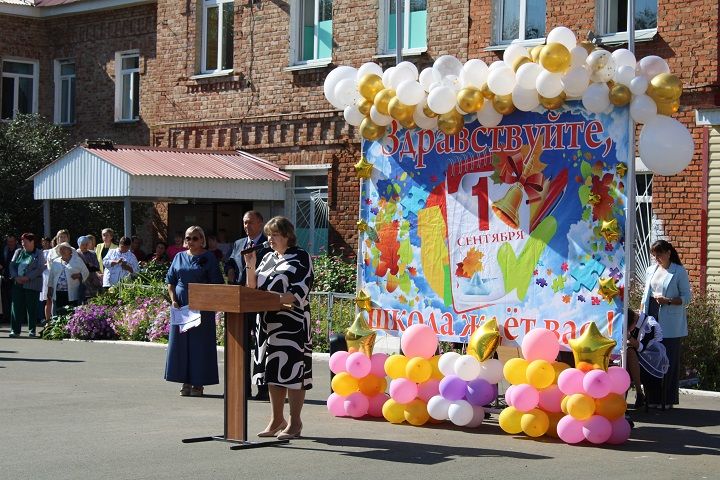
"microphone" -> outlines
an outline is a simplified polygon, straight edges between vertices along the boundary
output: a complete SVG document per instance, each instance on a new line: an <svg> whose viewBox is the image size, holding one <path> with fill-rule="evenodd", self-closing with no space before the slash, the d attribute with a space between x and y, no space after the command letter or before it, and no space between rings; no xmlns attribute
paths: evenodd
<svg viewBox="0 0 720 480"><path fill-rule="evenodd" d="M270 242L266 241L264 242L245 249L239 253L243 256L249 253L258 251L265 248L269 248L269 243Z"/></svg>

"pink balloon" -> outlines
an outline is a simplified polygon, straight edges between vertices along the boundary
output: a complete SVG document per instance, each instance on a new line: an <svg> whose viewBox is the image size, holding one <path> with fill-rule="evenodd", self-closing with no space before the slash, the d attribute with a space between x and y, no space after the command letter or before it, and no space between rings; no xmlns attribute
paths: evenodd
<svg viewBox="0 0 720 480"><path fill-rule="evenodd" d="M374 375L381 378L385 377L386 375L384 368L385 362L389 355L382 353L374 353L370 359L371 363L371 367L370 374Z"/></svg>
<svg viewBox="0 0 720 480"><path fill-rule="evenodd" d="M417 396L425 402L427 403L431 397L439 394L439 387L440 381L436 379L430 379L423 383L418 386L418 391Z"/></svg>
<svg viewBox="0 0 720 480"><path fill-rule="evenodd" d="M346 371L346 360L350 354L346 351L338 351L330 356L329 363L329 367L331 371L336 374Z"/></svg>
<svg viewBox="0 0 720 480"><path fill-rule="evenodd" d="M560 346L556 334L549 330L542 328L535 328L526 334L523 339L521 347L524 358L529 362L541 359L552 363L556 358L559 352Z"/></svg>
<svg viewBox="0 0 720 480"><path fill-rule="evenodd" d="M624 368L617 366L613 366L608 369L607 373L610 379L611 385L611 392L616 393L622 395L629 389L631 381L630 376Z"/></svg>
<svg viewBox="0 0 720 480"><path fill-rule="evenodd" d="M339 417L346 416L346 410L345 412L344 402L345 398L333 392L328 398L327 403L327 407L330 413L334 416Z"/></svg>
<svg viewBox="0 0 720 480"><path fill-rule="evenodd" d="M603 444L609 439L612 433L612 429L611 422L606 418L599 415L595 415L584 421L582 429L584 437L593 444Z"/></svg>
<svg viewBox="0 0 720 480"><path fill-rule="evenodd" d="M346 372L358 379L365 377L371 372L371 360L367 355L361 352L354 352L349 355L346 360Z"/></svg>
<svg viewBox="0 0 720 480"><path fill-rule="evenodd" d="M558 377L558 386L563 393L567 395L571 395L577 393L587 393L584 391L583 384L584 372L574 368L570 368L562 371Z"/></svg>
<svg viewBox="0 0 720 480"><path fill-rule="evenodd" d="M392 399L399 403L404 404L408 403L417 397L418 393L418 388L416 383L404 378L393 379L390 385L389 392Z"/></svg>
<svg viewBox="0 0 720 480"><path fill-rule="evenodd" d="M561 402L565 395L559 388L557 385L552 385L539 392L539 400L538 404L541 409L547 412L555 412L553 413L561 412Z"/></svg>
<svg viewBox="0 0 720 480"><path fill-rule="evenodd" d="M519 385L515 385L513 393L513 406L518 410L522 412L528 412L537 407L539 400L539 393L537 389L528 384L523 384Z"/></svg>
<svg viewBox="0 0 720 480"><path fill-rule="evenodd" d="M435 332L429 325L423 324L414 324L406 329L401 338L401 347L402 351L407 358L420 357L430 359L435 353L437 349L438 343L437 337Z"/></svg>
<svg viewBox="0 0 720 480"><path fill-rule="evenodd" d="M368 414L373 417L379 418L383 418L382 410L384 403L390 398L387 394L383 393L379 393L369 398Z"/></svg>
<svg viewBox="0 0 720 480"><path fill-rule="evenodd" d="M514 392L515 386L511 385L510 385L505 392L504 397L506 402L508 406L514 406Z"/></svg>
<svg viewBox="0 0 720 480"><path fill-rule="evenodd" d="M616 445L622 444L630 438L631 428L629 422L623 417L621 417L611 422L612 432L606 443Z"/></svg>
<svg viewBox="0 0 720 480"><path fill-rule="evenodd" d="M594 398L602 398L608 395L611 390L611 382L610 378L604 370L591 370L584 375L583 382L583 387L587 394Z"/></svg>
<svg viewBox="0 0 720 480"><path fill-rule="evenodd" d="M369 401L366 395L360 392L354 392L346 397L344 401L344 408L346 413L353 418L360 418L367 414L369 406Z"/></svg>
<svg viewBox="0 0 720 480"><path fill-rule="evenodd" d="M567 415L560 419L557 425L557 432L560 439L569 444L579 443L585 439L583 432L583 423L569 415Z"/></svg>

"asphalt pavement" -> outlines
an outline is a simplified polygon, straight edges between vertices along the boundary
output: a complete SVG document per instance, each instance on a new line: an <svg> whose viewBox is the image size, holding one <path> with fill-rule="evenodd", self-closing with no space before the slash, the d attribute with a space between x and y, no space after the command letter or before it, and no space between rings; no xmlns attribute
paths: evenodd
<svg viewBox="0 0 720 480"><path fill-rule="evenodd" d="M165 348L157 346L71 341L54 342L24 337L11 339L6 325L0 329L0 479L261 479L282 478L305 479L396 479L443 478L454 479L517 478L540 479L633 479L720 478L720 397L682 395L680 409L633 413L636 426L628 443L617 447L570 446L553 439L536 440L502 433L495 416L476 429L463 429L447 425L419 427L389 424L383 420L355 420L330 417L324 403L329 393L329 376L326 360L314 362L314 385L305 405L303 437L283 446L233 451L223 442L182 444L182 438L219 434L222 430L222 386L207 387L205 398L179 397L179 385L163 381ZM250 402L248 427L252 437L266 426L269 409L268 402Z"/></svg>

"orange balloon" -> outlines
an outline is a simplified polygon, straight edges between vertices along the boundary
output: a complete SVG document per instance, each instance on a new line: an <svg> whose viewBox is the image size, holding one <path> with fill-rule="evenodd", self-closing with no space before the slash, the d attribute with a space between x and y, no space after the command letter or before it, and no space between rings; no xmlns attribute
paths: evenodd
<svg viewBox="0 0 720 480"><path fill-rule="evenodd" d="M623 416L627 408L627 404L625 400L624 396L615 393L611 393L605 397L595 400L596 406L595 413L604 417L610 420L615 420Z"/></svg>

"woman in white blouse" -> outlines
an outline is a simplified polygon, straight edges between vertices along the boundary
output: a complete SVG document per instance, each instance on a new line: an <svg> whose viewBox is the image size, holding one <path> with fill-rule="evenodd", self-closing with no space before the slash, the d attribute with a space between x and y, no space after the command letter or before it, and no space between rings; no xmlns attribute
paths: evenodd
<svg viewBox="0 0 720 480"><path fill-rule="evenodd" d="M76 252L69 243L64 242L59 244L56 248L57 255L50 263L48 283L47 298L52 299L53 311L53 315L57 316L64 307L77 305L80 299L80 285L88 278L89 272L85 264L79 256L73 253Z"/></svg>
<svg viewBox="0 0 720 480"><path fill-rule="evenodd" d="M103 287L107 288L116 284L129 275L138 272L139 268L138 261L134 254L130 251L131 241L130 237L121 237L118 248L110 250L103 260L104 269L103 276Z"/></svg>

